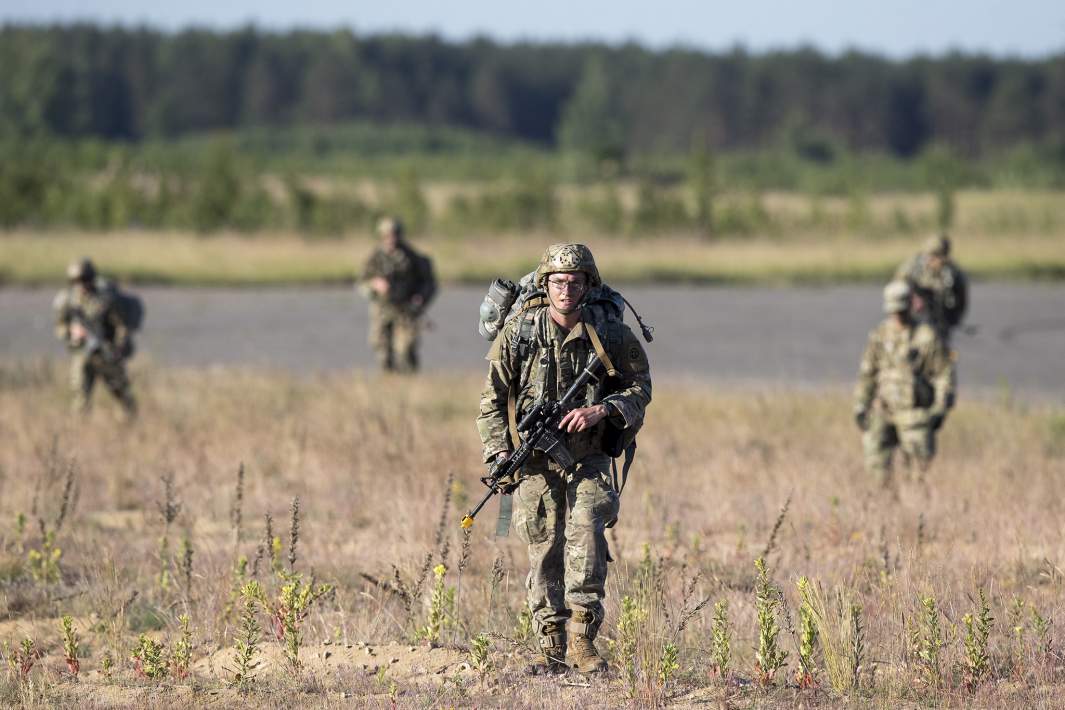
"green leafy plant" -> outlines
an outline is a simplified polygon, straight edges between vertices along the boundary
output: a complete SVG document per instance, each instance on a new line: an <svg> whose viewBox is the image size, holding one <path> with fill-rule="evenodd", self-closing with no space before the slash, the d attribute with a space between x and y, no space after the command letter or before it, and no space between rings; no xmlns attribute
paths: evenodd
<svg viewBox="0 0 1065 710"><path fill-rule="evenodd" d="M44 533L40 549L30 549L27 555L27 560L32 577L37 582L45 584L57 584L61 579L60 562L63 551L55 545L56 530L49 530Z"/></svg>
<svg viewBox="0 0 1065 710"><path fill-rule="evenodd" d="M490 640L486 634L482 633L472 639L470 651L471 665L477 672L481 683L483 684L486 677L493 667L489 656L490 644Z"/></svg>
<svg viewBox="0 0 1065 710"><path fill-rule="evenodd" d="M517 616L516 623L514 631L515 639L523 644L527 644L531 639L533 635L533 617L531 612L527 605L523 605Z"/></svg>
<svg viewBox="0 0 1065 710"><path fill-rule="evenodd" d="M659 661L658 672L658 677L663 686L667 685L676 672L679 670L679 651L677 646L674 642L670 641L664 645L662 655Z"/></svg>
<svg viewBox="0 0 1065 710"><path fill-rule="evenodd" d="M942 680L940 665L940 652L945 644L940 624L940 616L935 598L930 596L920 598L919 621L911 631L911 652L917 668L918 680L927 686L937 689L941 686Z"/></svg>
<svg viewBox="0 0 1065 710"><path fill-rule="evenodd" d="M771 685L777 672L785 667L788 652L779 647L778 639L780 630L777 620L777 615L780 604L781 592L770 580L768 568L763 558L759 557L754 563L758 574L755 585L756 601L756 612L758 624L758 644L755 655L756 664L755 669L758 680L764 686Z"/></svg>
<svg viewBox="0 0 1065 710"><path fill-rule="evenodd" d="M454 625L455 601L455 589L446 585L445 579L447 572L447 566L441 563L433 567L434 584L430 597L426 623L416 631L416 637L432 644L439 643L442 630Z"/></svg>
<svg viewBox="0 0 1065 710"><path fill-rule="evenodd" d="M168 669L164 654L164 649L161 643L152 639L145 634L141 634L131 656L131 660L134 664L134 669L137 674L148 679L156 680L164 677L168 674Z"/></svg>
<svg viewBox="0 0 1065 710"><path fill-rule="evenodd" d="M234 641L234 661L235 667L232 671L231 685L243 691L250 687L257 664L255 657L259 652L259 644L261 640L261 630L256 613L257 601L262 592L261 587L257 581L250 581L241 589L241 601L240 630Z"/></svg>
<svg viewBox="0 0 1065 710"><path fill-rule="evenodd" d="M731 648L731 631L728 613L728 601L723 599L715 604L713 617L711 623L711 647L712 673L727 681L730 674Z"/></svg>
<svg viewBox="0 0 1065 710"><path fill-rule="evenodd" d="M64 659L71 674L76 678L80 671L80 661L79 657L80 641L71 615L63 615L61 619L61 626L63 637Z"/></svg>
<svg viewBox="0 0 1065 710"><path fill-rule="evenodd" d="M810 583L806 577L800 577L797 584L800 599L799 614L799 640L798 657L799 667L796 674L796 680L800 688L806 688L813 687L816 683L814 676L813 659L818 636L818 630L810 600Z"/></svg>
<svg viewBox="0 0 1065 710"><path fill-rule="evenodd" d="M990 634L994 623L994 619L983 589L979 589L979 608L973 613L964 614L963 623L966 629L965 635L963 640L965 652L965 685L970 692L974 691L977 687L989 677L991 670L991 663L989 645Z"/></svg>
<svg viewBox="0 0 1065 710"><path fill-rule="evenodd" d="M301 574L285 572L282 568L278 574L283 582L275 600L269 598L261 584L254 580L246 584L241 594L252 597L271 619L275 637L284 644L286 658L293 668L300 668L299 652L302 645L302 624L314 604L324 596L332 592L332 586L303 581Z"/></svg>
<svg viewBox="0 0 1065 710"><path fill-rule="evenodd" d="M171 675L176 678L183 679L188 676L191 663L192 643L192 637L190 629L190 617L186 614L182 614L179 618L181 629L181 637L175 642L171 651L169 664Z"/></svg>
<svg viewBox="0 0 1065 710"><path fill-rule="evenodd" d="M639 629L647 618L648 612L635 597L627 595L622 598L620 612L617 624L616 639L612 642L613 659L627 684L630 697L635 695L638 677L637 654Z"/></svg>
<svg viewBox="0 0 1065 710"><path fill-rule="evenodd" d="M1053 652L1053 638L1051 633L1052 619L1042 616L1033 605L1031 611L1032 627L1036 634L1037 642L1037 650L1041 661L1045 662L1049 660Z"/></svg>

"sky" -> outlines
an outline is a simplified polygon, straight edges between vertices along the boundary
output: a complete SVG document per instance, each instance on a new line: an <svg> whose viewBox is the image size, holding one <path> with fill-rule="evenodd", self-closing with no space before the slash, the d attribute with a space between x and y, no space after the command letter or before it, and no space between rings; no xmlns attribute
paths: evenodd
<svg viewBox="0 0 1065 710"><path fill-rule="evenodd" d="M1038 57L1065 52L1065 0L724 0L641 0L540 0L535 3L515 3L502 0L300 0L183 0L179 2L145 2L141 0L0 0L0 22L69 22L83 20L175 30L190 26L229 29L250 24L269 30L348 27L359 33L398 31L417 34L432 33L459 40L481 35L502 41L533 40L597 40L616 44L630 40L655 48L679 45L708 50L724 50L740 44L753 51L810 45L833 54L854 48L898 58L960 50L1004 56Z"/></svg>

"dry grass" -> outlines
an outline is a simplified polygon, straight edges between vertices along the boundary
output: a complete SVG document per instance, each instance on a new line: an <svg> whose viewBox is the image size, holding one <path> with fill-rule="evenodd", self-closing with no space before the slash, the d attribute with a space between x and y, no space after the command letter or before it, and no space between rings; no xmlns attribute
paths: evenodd
<svg viewBox="0 0 1065 710"><path fill-rule="evenodd" d="M304 379L253 370L152 370L135 372L144 417L128 431L115 424L105 397L89 422L68 419L61 368L43 362L0 369L0 641L31 636L45 653L23 682L12 670L0 684L0 703L42 705L187 707L240 701L225 684L237 618L225 616L237 554L254 559L268 512L287 559L290 503L298 495L302 512L296 569L337 587L306 620L303 671L284 671L276 643L263 647L267 662L248 691L264 706L342 706L615 707L628 701L628 684L617 672L580 687L520 675L530 653L514 636L523 595L524 553L518 540L493 540L490 514L475 528L467 551L457 524L462 510L478 493L478 444L473 424L480 381L465 376L380 381L356 374ZM898 502L870 487L844 392L712 388L695 382L660 383L615 533L604 641L613 640L622 596L652 600L646 629L676 633L680 668L664 688L641 666L635 705L726 702L733 707L839 706L819 651L814 656L815 689L781 685L796 672L797 578L804 574L831 595L836 586L863 609L866 657L856 702L883 708L914 705L1052 707L1065 690L1060 641L1045 655L1026 611L1023 640L1017 645L1007 611L1016 596L1053 622L1054 636L1065 619L1063 518L1065 435L1060 411L964 400L946 427L927 488L903 481ZM789 652L789 666L771 689L750 685L756 636L753 559L767 550L771 575L785 596L780 645ZM186 611L194 634L193 673L189 678L152 681L135 676L127 659L140 631L173 644ZM920 596L936 596L946 636L941 689L921 686L909 657L909 628ZM41 544L34 514L53 521L61 496L66 460L75 459L74 503L59 536L61 584L34 583L25 572L26 553ZM983 588L998 620L991 637L991 679L970 693L963 684L961 620ZM171 549L185 536L193 549L191 587L186 589L178 560L168 590L158 586L164 473L172 473L179 511L170 531ZM412 640L415 627L424 623L432 576L424 571L443 560L458 609L442 633L443 649L430 650ZM727 599L733 632L732 682L710 675L711 614L719 599ZM58 616L72 613L82 639L82 681L74 684L66 675ZM483 630L492 637L492 668L483 684L463 662L469 641ZM233 505L239 461L245 462L240 539L235 542ZM788 495L792 501L773 544L768 540ZM110 681L99 672L106 652L116 663ZM21 534L14 523L19 512L30 518ZM450 508L441 510L451 473Z"/></svg>
<svg viewBox="0 0 1065 710"><path fill-rule="evenodd" d="M921 245L919 236L898 236L868 239L846 235L803 235L792 238L756 237L740 240L707 241L681 236L628 239L581 234L542 234L459 240L429 236L415 242L434 257L439 277L446 282L487 283L500 274L518 275L534 268L543 243L575 238L592 245L603 267L620 283L817 283L882 280ZM346 283L353 281L373 245L369 239L307 240L291 234L244 236L232 234L202 237L186 233L37 233L20 231L0 235L0 284L57 284L70 260L89 254L111 274L132 282L186 285L240 285ZM960 235L956 241L957 258L970 273L981 278L1018 279L1065 279L1065 237L1060 230L1046 233L1006 235Z"/></svg>

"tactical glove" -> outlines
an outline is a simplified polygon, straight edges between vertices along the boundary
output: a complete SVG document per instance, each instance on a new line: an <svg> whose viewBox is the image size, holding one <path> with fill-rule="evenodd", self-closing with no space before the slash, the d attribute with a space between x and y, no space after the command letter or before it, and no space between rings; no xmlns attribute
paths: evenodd
<svg viewBox="0 0 1065 710"><path fill-rule="evenodd" d="M868 411L864 409L855 409L854 416L855 422L859 429L864 432L868 429Z"/></svg>
<svg viewBox="0 0 1065 710"><path fill-rule="evenodd" d="M933 410L930 415L929 424L933 431L938 431L944 422L946 414L943 410Z"/></svg>

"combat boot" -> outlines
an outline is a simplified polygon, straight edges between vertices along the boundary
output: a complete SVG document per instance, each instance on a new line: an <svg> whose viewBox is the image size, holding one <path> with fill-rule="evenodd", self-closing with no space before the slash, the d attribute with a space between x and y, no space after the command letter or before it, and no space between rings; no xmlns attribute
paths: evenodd
<svg viewBox="0 0 1065 710"><path fill-rule="evenodd" d="M607 670L607 663L599 654L594 642L594 637L598 626L595 616L591 611L574 611L572 616L574 622L574 632L569 645L571 667L581 673L599 673Z"/></svg>
<svg viewBox="0 0 1065 710"><path fill-rule="evenodd" d="M530 665L525 671L530 675L555 675L563 673L568 669L566 664L567 636L565 624L548 623L543 626L539 640L540 648L544 658L541 662Z"/></svg>
<svg viewBox="0 0 1065 710"><path fill-rule="evenodd" d="M581 673L587 674L607 671L607 663L599 654L594 643L593 639L583 634L575 634L570 641L570 663L571 667Z"/></svg>

